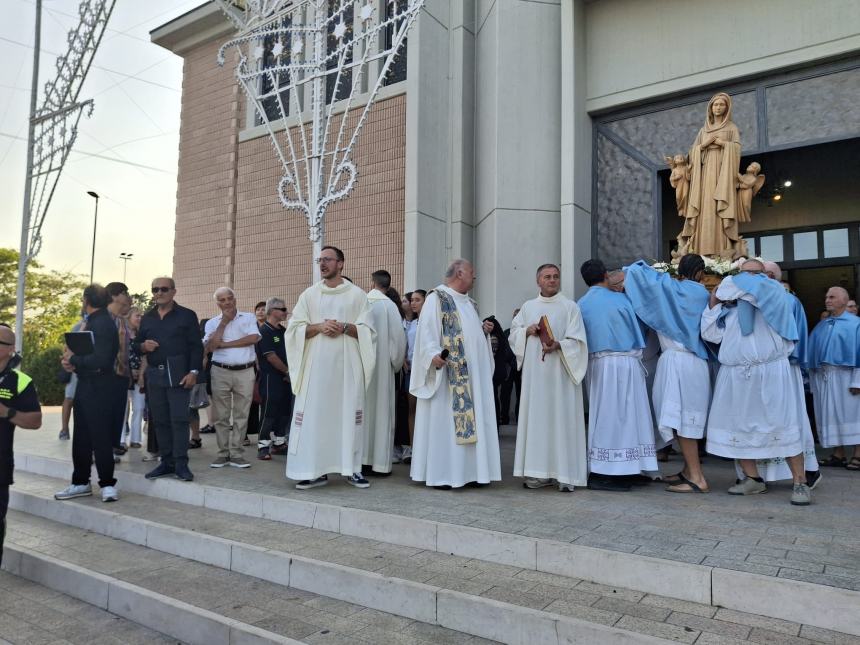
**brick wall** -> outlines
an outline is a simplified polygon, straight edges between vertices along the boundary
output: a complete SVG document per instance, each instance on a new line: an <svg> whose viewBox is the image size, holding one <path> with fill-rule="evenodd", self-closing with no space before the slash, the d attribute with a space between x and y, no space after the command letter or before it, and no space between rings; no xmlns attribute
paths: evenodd
<svg viewBox="0 0 860 645"><path fill-rule="evenodd" d="M259 300L275 295L285 298L290 308L311 280L312 247L303 213L282 208L276 191L282 172L268 135L237 144L238 124L244 124L244 98L233 75L234 65L230 60L220 69L215 62L218 41L203 45L186 54L183 86L174 265L174 275L179 291L177 299L205 318L218 313L210 294L232 278L242 309L248 310ZM340 247L346 255L345 273L364 289L369 289L371 271L382 268L390 270L395 288L402 291L403 277L406 97L402 94L374 104L352 154L360 173L351 196L330 206L326 218L326 242ZM359 117L350 115L351 127Z"/></svg>

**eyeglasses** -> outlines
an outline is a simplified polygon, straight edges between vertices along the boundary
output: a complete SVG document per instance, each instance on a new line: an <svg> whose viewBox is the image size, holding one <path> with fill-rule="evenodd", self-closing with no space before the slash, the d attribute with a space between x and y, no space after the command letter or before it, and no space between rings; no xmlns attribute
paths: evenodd
<svg viewBox="0 0 860 645"><path fill-rule="evenodd" d="M162 287L152 287L151 291L152 291L153 294L163 293L167 293L172 290L172 287L164 286L160 286Z"/></svg>
<svg viewBox="0 0 860 645"><path fill-rule="evenodd" d="M764 271L763 270L755 269L746 269L748 270L743 270L742 272L755 275L764 273Z"/></svg>
<svg viewBox="0 0 860 645"><path fill-rule="evenodd" d="M275 310L277 310L285 313L287 312L287 308L285 307L273 307L270 309Z"/></svg>
<svg viewBox="0 0 860 645"><path fill-rule="evenodd" d="M329 262L335 262L339 261L337 257L320 257L315 259L316 264L321 264Z"/></svg>
<svg viewBox="0 0 860 645"><path fill-rule="evenodd" d="M14 346L14 343L10 342L0 341L0 345L5 346Z"/></svg>

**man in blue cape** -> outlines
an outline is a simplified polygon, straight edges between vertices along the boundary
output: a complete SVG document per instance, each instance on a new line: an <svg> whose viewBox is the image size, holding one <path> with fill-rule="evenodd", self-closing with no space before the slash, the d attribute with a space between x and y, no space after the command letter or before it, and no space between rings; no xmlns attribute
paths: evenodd
<svg viewBox="0 0 860 645"><path fill-rule="evenodd" d="M630 491L630 483L644 472L657 471L657 466L652 417L647 394L645 374L641 361L645 340L642 327L627 296L609 289L606 268L600 260L592 259L582 265L581 274L590 291L578 302L586 331L589 360L587 376L589 405L588 450L590 471L589 488L600 490Z"/></svg>

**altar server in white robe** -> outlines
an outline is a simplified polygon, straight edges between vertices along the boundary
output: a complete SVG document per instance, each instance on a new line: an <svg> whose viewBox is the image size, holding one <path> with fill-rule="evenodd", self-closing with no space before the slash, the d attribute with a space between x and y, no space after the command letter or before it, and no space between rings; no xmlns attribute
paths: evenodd
<svg viewBox="0 0 860 645"><path fill-rule="evenodd" d="M803 370L807 370L808 324L802 303L781 282L782 271L778 264L769 261L763 263L766 276L781 283L785 291L785 295L790 304L796 323L798 334L798 339L789 359L792 370L793 386L799 401L803 402L804 414L801 418L803 426L803 443L804 461L807 483L811 489L815 489L821 479L815 448L815 443L807 410L804 383ZM794 479L786 460L780 456L776 458L757 460L757 469L765 482L769 482ZM737 479L743 479L744 475L740 465L736 462Z"/></svg>
<svg viewBox="0 0 860 645"><path fill-rule="evenodd" d="M422 310L414 348L409 392L417 398L412 459L410 473L412 479L442 489L484 484L502 480L492 381L494 365L488 333L492 330L492 322L482 323L475 304L467 295L475 279L474 268L470 262L459 258L451 264L445 275L445 283L428 294Z"/></svg>
<svg viewBox="0 0 860 645"><path fill-rule="evenodd" d="M369 318L370 310L366 292L341 277L344 261L342 250L326 245L318 258L322 280L305 290L299 297L285 333L285 342L291 381L295 394L294 413L291 428L285 476L298 482L295 487L302 490L327 485L329 473L339 473L353 486L366 489L370 484L361 474L361 467L365 413L365 389L372 376L376 357L375 333Z"/></svg>
<svg viewBox="0 0 860 645"><path fill-rule="evenodd" d="M641 363L645 339L643 330L626 295L608 289L608 277L604 264L593 258L582 265L580 272L590 291L578 302L586 331L589 359L587 378L589 405L588 442L589 465L591 473L588 486L594 490L629 491L632 483L640 483L642 472L657 471L657 467L653 420L647 394L645 371Z"/></svg>
<svg viewBox="0 0 860 645"><path fill-rule="evenodd" d="M758 473L756 459L782 457L787 458L793 477L792 505L809 505L812 495L806 483L803 454L803 406L794 387L794 379L788 359L798 338L795 319L781 285L763 275L764 266L758 260L749 260L742 265L740 274L725 278L713 293L701 321L701 335L707 341L720 344L718 355L721 367L716 381L707 428L707 451L716 455L740 460L745 479L728 489L730 494L745 495L767 492L767 486Z"/></svg>
<svg viewBox="0 0 860 645"><path fill-rule="evenodd" d="M522 387L518 418L513 476L526 478L523 486L532 489L557 485L560 491L573 491L574 486L585 486L587 482L586 436L581 382L587 369L588 355L585 330L578 305L560 293L561 279L559 266L544 263L537 271L538 297L523 304L511 325L509 340L522 373ZM539 323L545 315L553 338L547 345L541 341Z"/></svg>
<svg viewBox="0 0 860 645"><path fill-rule="evenodd" d="M825 303L829 316L817 324L811 335L809 345L809 363L814 401L816 423L820 442L823 447L834 447L835 459L844 463L847 456L846 447L860 445L860 318L846 310L849 298L847 291L841 287L831 287L826 294ZM860 470L860 457L855 448L854 456L845 465L851 470Z"/></svg>
<svg viewBox="0 0 860 645"><path fill-rule="evenodd" d="M391 278L389 271L377 270L371 276L373 287L368 294L371 323L376 333L376 356L374 372L367 389L365 427L362 465L364 474L391 474L395 421L395 376L403 364L406 352L406 335L398 306L384 293L390 288Z"/></svg>
<svg viewBox="0 0 860 645"><path fill-rule="evenodd" d="M708 351L700 335L701 314L708 307L709 295L707 289L699 282L704 274L705 263L700 255L688 254L681 258L677 270L679 279L673 279L669 274L659 272L640 261L625 269L625 290L638 317L658 335L661 349L652 395L658 430L665 442L677 436L685 464L681 471L663 479L670 484L666 491L678 493L708 493L709 489L702 470L698 452L698 442L704 435L710 401L710 377L708 365Z"/></svg>

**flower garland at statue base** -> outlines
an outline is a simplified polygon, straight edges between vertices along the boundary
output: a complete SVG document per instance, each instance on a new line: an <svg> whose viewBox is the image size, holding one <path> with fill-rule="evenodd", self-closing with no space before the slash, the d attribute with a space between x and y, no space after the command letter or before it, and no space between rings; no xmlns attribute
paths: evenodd
<svg viewBox="0 0 860 645"><path fill-rule="evenodd" d="M749 259L764 262L760 257L749 258L741 257L734 261L723 259L716 259L706 256L702 256L705 264L703 284L710 289L714 289L725 276L734 275L740 272L740 267ZM667 273L677 278L678 263L674 262L657 262L651 265L656 270Z"/></svg>

